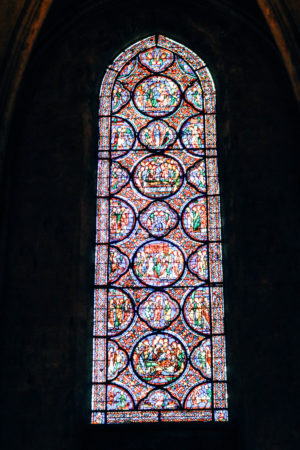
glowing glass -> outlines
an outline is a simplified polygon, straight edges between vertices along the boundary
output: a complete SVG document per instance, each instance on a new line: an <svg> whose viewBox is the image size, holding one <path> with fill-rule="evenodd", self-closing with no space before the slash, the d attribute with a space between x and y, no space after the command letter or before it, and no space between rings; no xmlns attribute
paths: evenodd
<svg viewBox="0 0 300 450"><path fill-rule="evenodd" d="M189 49L163 36L152 36L133 45L116 58L105 74L100 93L99 150L97 196L97 225L95 259L95 278L93 352L92 424L137 422L228 421L225 349L220 208L216 144L215 90L212 78L204 62Z"/></svg>

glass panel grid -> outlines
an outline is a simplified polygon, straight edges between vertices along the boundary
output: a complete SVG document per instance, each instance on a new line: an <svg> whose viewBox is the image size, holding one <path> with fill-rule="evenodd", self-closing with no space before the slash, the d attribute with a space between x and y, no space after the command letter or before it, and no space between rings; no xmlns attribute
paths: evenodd
<svg viewBox="0 0 300 450"><path fill-rule="evenodd" d="M100 90L99 125L99 156L97 178L97 202L93 341L92 424L144 422L228 421L225 349L220 206L216 147L215 90L212 78L203 61L187 48L163 36L153 36L131 46L117 58L106 73Z"/></svg>

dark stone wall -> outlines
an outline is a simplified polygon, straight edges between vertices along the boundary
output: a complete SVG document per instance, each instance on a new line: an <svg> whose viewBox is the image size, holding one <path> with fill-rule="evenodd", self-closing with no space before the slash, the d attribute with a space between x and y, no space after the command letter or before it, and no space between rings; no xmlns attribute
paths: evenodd
<svg viewBox="0 0 300 450"><path fill-rule="evenodd" d="M1 316L2 350L1 399L2 449L42 450L120 449L194 448L199 449L288 450L300 447L297 414L297 357L299 304L297 300L299 251L298 152L299 132L297 106L283 64L266 28L254 8L252 20L229 4L212 1L193 2L185 0L184 4L166 1L141 6L141 2L86 2L83 8L77 1L69 11L56 4L46 21L22 83L12 124L1 195L2 202L1 233L3 248L2 312ZM93 277L93 245L95 230L95 197L98 127L97 123L98 91L107 65L128 45L157 31L186 45L201 56L210 68L216 84L218 105L219 166L222 195L230 423L213 425L197 424L114 426L107 428L89 427Z"/></svg>

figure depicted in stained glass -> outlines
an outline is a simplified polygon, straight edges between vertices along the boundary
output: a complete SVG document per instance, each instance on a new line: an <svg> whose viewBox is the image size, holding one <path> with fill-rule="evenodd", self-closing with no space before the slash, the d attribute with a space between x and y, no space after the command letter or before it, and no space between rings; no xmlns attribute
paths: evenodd
<svg viewBox="0 0 300 450"><path fill-rule="evenodd" d="M152 327L156 329L162 329L170 325L171 322L178 316L179 312L179 307L177 303L172 299L166 293L157 291L153 293L144 301L140 304L139 309L139 313L140 317L148 323Z"/></svg>
<svg viewBox="0 0 300 450"><path fill-rule="evenodd" d="M183 72L188 75L194 77L192 78L196 78L195 72L193 70L190 66L190 65L185 62L182 58L178 57L177 56L178 65Z"/></svg>
<svg viewBox="0 0 300 450"><path fill-rule="evenodd" d="M134 173L134 184L141 193L151 198L163 198L173 194L179 190L183 181L182 177L183 173L182 169L178 162L174 158L162 156L154 156L143 159L137 166Z"/></svg>
<svg viewBox="0 0 300 450"><path fill-rule="evenodd" d="M119 241L125 238L130 234L133 229L135 221L135 217L133 209L128 203L118 198L112 198L110 204L110 233L111 241L114 242Z"/></svg>
<svg viewBox="0 0 300 450"><path fill-rule="evenodd" d="M150 384L159 385L166 385L178 378L182 373L186 366L186 352L180 340L171 335L164 333L159 334L150 335L141 340L133 352L133 366L138 375L145 381Z"/></svg>
<svg viewBox="0 0 300 450"><path fill-rule="evenodd" d="M109 265L110 281L113 282L120 278L127 270L129 266L129 261L126 255L125 255L116 248L111 246L109 260Z"/></svg>
<svg viewBox="0 0 300 450"><path fill-rule="evenodd" d="M112 104L112 108L113 112L115 112L122 108L129 100L130 98L130 94L128 90L124 88L124 86L120 83L116 83L114 88L113 95L112 100L113 98Z"/></svg>
<svg viewBox="0 0 300 450"><path fill-rule="evenodd" d="M110 335L114 335L125 330L130 323L133 317L133 309L132 302L127 294L119 289L112 289L109 291L108 302L108 332Z"/></svg>
<svg viewBox="0 0 300 450"><path fill-rule="evenodd" d="M140 140L145 146L155 150L160 150L165 149L172 144L173 144L176 138L176 131L165 122L161 120L157 120L149 123L146 127L142 128L139 135Z"/></svg>
<svg viewBox="0 0 300 450"><path fill-rule="evenodd" d="M150 76L150 77L138 84L134 93L134 101L137 108L144 114L154 117L161 117L169 114L175 110L179 104L181 99L181 93L177 84L172 80L164 76Z"/></svg>
<svg viewBox="0 0 300 450"><path fill-rule="evenodd" d="M124 409L128 410L133 409L134 405L132 399L130 395L125 389L115 385L108 385L108 393L107 408L110 410L124 410Z"/></svg>
<svg viewBox="0 0 300 450"><path fill-rule="evenodd" d="M203 104L202 91L199 83L195 82L193 85L186 90L185 95L186 100L193 105L196 109L201 110L203 109Z"/></svg>
<svg viewBox="0 0 300 450"><path fill-rule="evenodd" d="M136 59L132 59L127 63L121 71L119 77L121 79L125 79L130 75L131 75L134 70L136 66Z"/></svg>
<svg viewBox="0 0 300 450"><path fill-rule="evenodd" d="M166 241L153 241L147 244L146 244L139 249L135 255L133 268L136 275L144 284L155 286L164 286L172 284L182 275L184 267L184 257L182 251L174 245Z"/></svg>
<svg viewBox="0 0 300 450"><path fill-rule="evenodd" d="M204 246L199 248L196 252L191 255L188 261L188 266L191 271L192 272L196 274L199 278L203 279L207 279L208 275L207 253L207 249L206 246Z"/></svg>
<svg viewBox="0 0 300 450"><path fill-rule="evenodd" d="M185 407L188 408L194 409L199 408L210 408L211 406L211 384L209 383L205 383L200 385L193 389L191 393L188 396L185 402Z"/></svg>
<svg viewBox="0 0 300 450"><path fill-rule="evenodd" d="M182 142L185 148L190 149L194 149L196 154L202 154L204 153L200 150L204 148L204 131L203 116L199 115L187 120L187 121L184 125L181 130L181 136Z"/></svg>
<svg viewBox="0 0 300 450"><path fill-rule="evenodd" d="M198 332L206 334L210 332L210 324L209 301L209 292L207 288L199 288L188 295L184 305L184 316L187 321L189 326L194 330Z"/></svg>
<svg viewBox="0 0 300 450"><path fill-rule="evenodd" d="M153 235L160 237L165 235L173 229L177 224L178 220L176 212L167 202L156 201L147 206L146 210L143 210L140 216L140 222L143 227Z"/></svg>
<svg viewBox="0 0 300 450"><path fill-rule="evenodd" d="M211 376L211 365L212 361L211 352L211 344L210 340L206 339L205 340L201 342L200 346L194 349L191 355L191 362L196 369L200 370L202 374L206 377L210 378Z"/></svg>
<svg viewBox="0 0 300 450"><path fill-rule="evenodd" d="M205 165L204 160L201 160L198 162L192 167L187 171L187 179L190 184L197 188L197 190L202 191L200 192L205 192L206 188L205 169Z"/></svg>
<svg viewBox="0 0 300 450"><path fill-rule="evenodd" d="M203 197L198 197L197 199L190 202L185 208L183 215L183 225L185 230L188 235L194 239L201 240L205 240L207 237L207 212L206 199Z"/></svg>
<svg viewBox="0 0 300 450"><path fill-rule="evenodd" d="M139 409L143 410L152 409L176 409L180 407L179 401L173 397L171 395L168 391L161 389L155 389L147 395L147 397L140 403Z"/></svg>
<svg viewBox="0 0 300 450"><path fill-rule="evenodd" d="M111 148L115 151L119 151L118 156L125 154L124 150L128 150L132 148L135 138L134 130L130 123L120 118L115 118L112 120L111 143Z"/></svg>
<svg viewBox="0 0 300 450"><path fill-rule="evenodd" d="M115 378L121 370L123 370L126 365L127 361L127 356L125 352L114 342L109 340L108 344L108 348L107 359L108 363L107 366L108 374L108 378L111 379Z"/></svg>

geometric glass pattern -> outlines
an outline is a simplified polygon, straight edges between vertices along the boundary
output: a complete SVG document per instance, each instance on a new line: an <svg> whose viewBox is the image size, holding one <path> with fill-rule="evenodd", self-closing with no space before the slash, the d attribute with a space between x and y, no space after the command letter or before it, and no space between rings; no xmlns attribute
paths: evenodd
<svg viewBox="0 0 300 450"><path fill-rule="evenodd" d="M215 88L210 72L203 61L189 49L166 37L160 35L149 37L131 46L117 57L104 76L100 92L97 191L93 349L92 410L91 423L97 424L149 422L228 421L225 346L220 204L216 142Z"/></svg>

